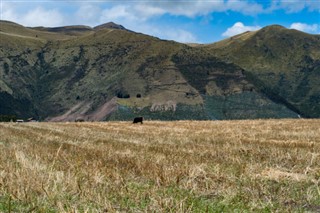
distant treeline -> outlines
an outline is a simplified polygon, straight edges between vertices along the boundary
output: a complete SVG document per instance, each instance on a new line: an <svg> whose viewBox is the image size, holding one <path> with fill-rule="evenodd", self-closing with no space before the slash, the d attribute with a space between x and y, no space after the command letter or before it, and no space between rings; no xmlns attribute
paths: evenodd
<svg viewBox="0 0 320 213"><path fill-rule="evenodd" d="M12 122L10 121L16 122L17 118L15 115L0 115L0 122Z"/></svg>

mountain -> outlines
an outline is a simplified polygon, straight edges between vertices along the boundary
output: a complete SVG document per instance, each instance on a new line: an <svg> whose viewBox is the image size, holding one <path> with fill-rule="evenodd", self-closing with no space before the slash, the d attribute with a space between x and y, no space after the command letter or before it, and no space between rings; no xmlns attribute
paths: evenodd
<svg viewBox="0 0 320 213"><path fill-rule="evenodd" d="M33 117L41 120L54 121L97 120L130 120L136 116L143 116L147 119L176 120L181 119L229 119L297 117L301 114L306 117L320 117L319 102L319 86L316 81L319 76L319 54L316 50L320 42L318 35L310 35L277 27L268 27L256 32L250 32L210 45L196 45L190 46L176 42L163 40L150 36L130 31L120 25L109 23L92 28L84 26L72 26L53 28L38 27L28 28L11 22L0 21L0 115L16 115L22 118ZM279 80L284 73L283 83L279 86ZM309 104L310 111L303 109ZM299 53L292 53L288 50Z"/></svg>
<svg viewBox="0 0 320 213"><path fill-rule="evenodd" d="M94 30L109 29L115 29L126 30L126 28L121 25L116 24L113 22L109 22L101 25L97 25L99 26L94 27Z"/></svg>
<svg viewBox="0 0 320 213"><path fill-rule="evenodd" d="M320 109L320 35L311 35L295 30L289 30L281 26L272 25L255 32L247 32L214 44L204 47L204 49L209 50L217 57L227 62L231 62L239 66L245 70L248 77L253 81L260 91L267 95L273 101L283 104L289 108L305 117L319 117Z"/></svg>

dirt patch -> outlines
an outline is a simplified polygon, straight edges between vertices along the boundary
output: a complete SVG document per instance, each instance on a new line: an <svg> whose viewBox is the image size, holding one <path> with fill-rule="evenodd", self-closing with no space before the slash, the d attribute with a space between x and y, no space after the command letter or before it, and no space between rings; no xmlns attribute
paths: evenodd
<svg viewBox="0 0 320 213"><path fill-rule="evenodd" d="M101 106L95 111L88 116L90 121L99 121L103 120L109 115L117 110L117 104L115 96L114 98L113 98L105 103Z"/></svg>
<svg viewBox="0 0 320 213"><path fill-rule="evenodd" d="M117 107L116 98L112 98L112 99L104 103L96 110L90 113L87 112L90 110L92 104L87 102L83 102L79 103L72 107L72 108L62 115L51 118L50 117L47 121L55 122L76 121L101 121L103 120L109 115L113 112L117 110Z"/></svg>
<svg viewBox="0 0 320 213"><path fill-rule="evenodd" d="M73 106L73 107L63 114L62 115L47 119L48 121L55 122L70 121L74 121L77 119L84 119L85 115L85 114L89 109L91 105L90 103L81 102L77 104Z"/></svg>

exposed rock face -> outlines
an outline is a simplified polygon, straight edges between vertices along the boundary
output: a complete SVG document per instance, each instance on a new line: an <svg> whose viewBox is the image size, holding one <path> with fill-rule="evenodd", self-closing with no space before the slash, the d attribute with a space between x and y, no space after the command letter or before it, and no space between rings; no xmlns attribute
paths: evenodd
<svg viewBox="0 0 320 213"><path fill-rule="evenodd" d="M165 103L156 103L152 104L151 108L150 109L151 112L156 112L163 111L161 112L170 111L174 111L172 112L176 111L177 104L173 101L168 101Z"/></svg>

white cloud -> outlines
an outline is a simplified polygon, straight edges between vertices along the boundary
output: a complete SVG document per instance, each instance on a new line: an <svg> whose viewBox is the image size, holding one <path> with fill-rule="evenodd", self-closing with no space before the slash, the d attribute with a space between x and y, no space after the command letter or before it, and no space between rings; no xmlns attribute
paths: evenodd
<svg viewBox="0 0 320 213"><path fill-rule="evenodd" d="M169 40L173 40L184 43L198 43L198 40L197 40L195 35L188 31L181 29L171 29L168 34L163 36L163 37Z"/></svg>
<svg viewBox="0 0 320 213"><path fill-rule="evenodd" d="M309 9L309 10L314 11L319 11L320 13L320 2L317 0L313 0L315 1L308 1L307 0L306 5Z"/></svg>
<svg viewBox="0 0 320 213"><path fill-rule="evenodd" d="M158 11L160 11L164 14L178 15L190 17L201 16L207 15L212 12L219 12L234 11L242 13L248 15L254 15L263 11L263 7L261 4L239 0L216 0L212 1L204 0L195 0L191 1L179 0L174 1L154 1L143 4L148 5L152 7Z"/></svg>
<svg viewBox="0 0 320 213"><path fill-rule="evenodd" d="M266 9L266 11L271 12L277 10L284 10L288 13L297 13L305 9L307 9L310 11L320 11L320 4L319 0L308 0L300 1L294 0L290 1L286 0L274 0L269 8Z"/></svg>
<svg viewBox="0 0 320 213"><path fill-rule="evenodd" d="M18 22L18 17L14 10L13 6L11 6L13 5L7 2L1 2L1 19L3 20L7 20L15 22Z"/></svg>
<svg viewBox="0 0 320 213"><path fill-rule="evenodd" d="M76 12L74 18L76 19L75 22L75 23L83 25L88 25L93 26L91 25L96 25L102 11L101 11L100 7L98 7L94 5L86 4L82 4L84 5L80 5L79 9Z"/></svg>
<svg viewBox="0 0 320 213"><path fill-rule="evenodd" d="M230 10L242 13L246 15L252 15L262 13L264 12L264 9L262 5L255 3L251 3L244 1L238 0L234 0L230 1L230 0L226 3L226 10Z"/></svg>
<svg viewBox="0 0 320 213"><path fill-rule="evenodd" d="M156 16L162 16L165 12L163 9L142 3L141 4L131 5L121 5L117 4L105 9L101 11L99 15L96 19L96 25L112 21L118 24L120 24L129 29L134 31L161 38L161 39L174 40L180 42L197 42L196 36L190 32L184 29L174 26L153 23L153 22L149 20Z"/></svg>
<svg viewBox="0 0 320 213"><path fill-rule="evenodd" d="M104 22L104 20L112 21L123 20L135 20L139 18L135 14L131 12L129 7L125 5L119 5L103 10L100 19L101 22Z"/></svg>
<svg viewBox="0 0 320 213"><path fill-rule="evenodd" d="M56 10L46 10L40 7L38 7L31 11L30 11L25 15L19 18L21 19L19 23L20 23L26 26L37 26L54 27L61 26L64 22L64 20L62 14Z"/></svg>
<svg viewBox="0 0 320 213"><path fill-rule="evenodd" d="M157 37L160 37L161 39L172 40L183 43L198 43L198 41L195 35L190 32L183 29L176 28L170 27L165 27L160 30L151 26L149 26L148 32L151 32L151 34Z"/></svg>
<svg viewBox="0 0 320 213"><path fill-rule="evenodd" d="M280 6L281 7L285 9L288 13L294 13L298 12L302 10L306 7L306 3L303 1L284 1L282 0Z"/></svg>
<svg viewBox="0 0 320 213"><path fill-rule="evenodd" d="M164 29L164 26L154 26L148 21L154 17L166 14L180 16L194 17L197 16L208 16L212 11L221 12L230 10L249 14L255 14L263 11L263 7L261 5L254 3L250 3L239 0L227 0L229 1L219 0L212 1L198 0L189 1L181 0L174 1L157 1L147 2L145 1L134 4L128 4L124 5L116 4L102 11L101 15L98 22L103 23L111 21L115 22L135 31L159 37L163 39L175 40L181 42L197 42L196 36L187 30L180 28L176 29L173 25L170 29ZM253 30L257 27L241 26L242 30Z"/></svg>
<svg viewBox="0 0 320 213"><path fill-rule="evenodd" d="M308 25L308 24L298 22L296 23L292 23L290 26L291 29L295 29L301 31L312 33L316 33L320 27L318 24L312 24Z"/></svg>
<svg viewBox="0 0 320 213"><path fill-rule="evenodd" d="M178 15L190 17L205 15L206 15L213 11L225 11L226 7L226 6L223 0L209 1L196 0L192 1L185 1L181 0L183 1L162 2L153 5L157 7L161 8L167 13L173 15Z"/></svg>
<svg viewBox="0 0 320 213"><path fill-rule="evenodd" d="M212 12L219 12L234 11L242 13L248 15L254 15L261 12L264 10L262 5L255 3L250 3L245 1L237 0L213 0L215 1L201 0L186 1L184 0L176 0L174 1L147 1L135 2L135 4L125 4L115 3L111 6L104 9L100 21L105 19L112 20L148 20L153 17L160 16L167 14L177 16L184 16L192 18L196 16L204 16L208 15Z"/></svg>
<svg viewBox="0 0 320 213"><path fill-rule="evenodd" d="M14 5L13 4L5 3L6 2L2 3L1 19L6 20L12 21L23 25L32 27L35 26L44 26L49 27L60 26L64 23L64 19L62 14L57 10L53 9L47 10L41 7L37 7L31 10L29 10L24 13L18 13L15 9Z"/></svg>
<svg viewBox="0 0 320 213"><path fill-rule="evenodd" d="M245 26L242 22L238 22L236 23L231 27L226 30L226 31L221 35L225 37L229 37L248 31L253 31L261 29L261 27L259 26Z"/></svg>
<svg viewBox="0 0 320 213"><path fill-rule="evenodd" d="M285 10L288 12L296 12L306 8L309 10L320 10L320 5L318 0L297 1L279 0L273 0L269 7L259 1L245 0L166 0L147 0L135 1L125 0L126 4L122 1L81 2L75 1L71 1L67 3L60 1L56 3L52 0L52 7L48 6L48 2L44 3L41 1L35 3L30 2L29 6L25 8L20 4L7 1L2 3L1 19L13 21L28 26L58 26L80 24L94 26L111 21L122 25L131 30L156 36L165 39L171 39L183 42L194 42L197 40L196 36L187 30L186 26L176 26L170 22L166 24L158 23L156 17L167 15L174 16L183 16L191 18L198 17L203 18L202 23L209 23L211 19L215 19L215 12L227 12L232 11L247 15L254 15L262 13L268 13L277 10ZM246 26L239 21L225 31L222 36L232 36L247 31L260 29L260 26ZM305 27L304 31L315 32L309 25L309 29ZM292 25L296 28L301 26ZM316 30L319 31L319 25Z"/></svg>
<svg viewBox="0 0 320 213"><path fill-rule="evenodd" d="M136 14L139 14L139 16L144 18L145 19L151 17L157 16L165 14L166 11L162 8L156 7L152 5L144 4L137 4L133 9L135 10Z"/></svg>

